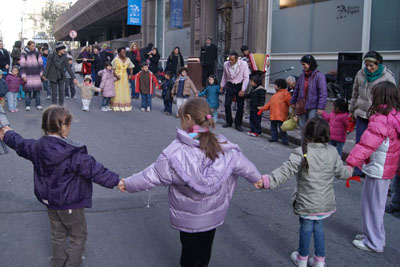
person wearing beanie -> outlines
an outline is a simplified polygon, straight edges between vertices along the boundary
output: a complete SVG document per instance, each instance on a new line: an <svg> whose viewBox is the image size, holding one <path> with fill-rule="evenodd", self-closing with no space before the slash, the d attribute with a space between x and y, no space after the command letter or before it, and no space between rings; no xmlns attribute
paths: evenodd
<svg viewBox="0 0 400 267"><path fill-rule="evenodd" d="M205 44L201 48L200 60L202 65L202 80L203 86L204 88L207 84L208 77L215 74L215 63L217 59L218 53L218 49L216 45L212 43L212 39L211 37L207 37L205 41Z"/></svg>
<svg viewBox="0 0 400 267"><path fill-rule="evenodd" d="M76 85L78 82L73 71L72 72L71 66L68 62L67 54L66 56L65 52L66 48L64 44L60 42L56 44L55 52L49 55L47 63L43 75L43 80L50 80L50 85L52 92L51 94L52 98L52 104L63 106L64 105L65 89L65 83L66 79L65 70L67 71ZM57 101L57 95L58 97L58 104Z"/></svg>

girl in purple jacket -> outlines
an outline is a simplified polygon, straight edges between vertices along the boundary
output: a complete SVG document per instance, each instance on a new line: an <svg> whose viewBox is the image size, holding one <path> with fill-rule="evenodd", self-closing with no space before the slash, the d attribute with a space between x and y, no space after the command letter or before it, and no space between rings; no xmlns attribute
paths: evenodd
<svg viewBox="0 0 400 267"><path fill-rule="evenodd" d="M170 223L172 227L180 231L180 238L182 245L182 252L180 262L181 266L208 266L211 255L211 250L215 232L217 227L223 224L238 176L243 177L250 182L254 183L261 179L261 175L256 168L243 154L238 146L229 142L225 137L220 135L216 136L210 130L214 125L209 105L204 99L198 98L187 102L179 111L182 126L182 130L177 130L177 137L161 154L153 164L141 172L133 175L126 179L122 179L123 184L118 188L122 191L135 192L150 189L156 186L169 186Z"/></svg>
<svg viewBox="0 0 400 267"><path fill-rule="evenodd" d="M365 179L361 199L361 211L363 230L362 234L357 235L353 241L353 245L359 249L367 251L383 252L385 244L384 216L388 190L391 181L397 172L400 153L400 96L397 87L391 82L385 81L377 84L372 88L372 104L368 113L369 119L367 128L361 137L360 142L355 146L346 160L348 166L357 167L365 174Z"/></svg>
<svg viewBox="0 0 400 267"><path fill-rule="evenodd" d="M92 207L92 182L108 188L113 188L119 184L119 175L105 168L87 153L87 148L82 144L67 139L71 129L72 115L67 109L61 106L51 106L43 112L42 127L45 135L38 140L24 139L18 134L7 126L0 129L0 136L8 146L16 151L18 155L31 161L34 166L34 187L35 195L40 202L46 206L51 226L52 248L52 266L81 266L87 235L85 209ZM67 237L69 237L69 246L66 252L65 248Z"/></svg>

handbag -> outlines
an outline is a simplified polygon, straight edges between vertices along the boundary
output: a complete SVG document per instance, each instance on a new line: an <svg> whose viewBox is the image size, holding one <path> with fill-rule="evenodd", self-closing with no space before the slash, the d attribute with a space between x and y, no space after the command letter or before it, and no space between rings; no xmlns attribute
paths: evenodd
<svg viewBox="0 0 400 267"><path fill-rule="evenodd" d="M90 75L91 73L91 64L87 62L83 62L85 63L82 63L82 74Z"/></svg>
<svg viewBox="0 0 400 267"><path fill-rule="evenodd" d="M305 106L306 102L304 98L303 99L299 99L296 103L295 105L295 109L296 115L301 115L306 113L306 111Z"/></svg>
<svg viewBox="0 0 400 267"><path fill-rule="evenodd" d="M81 63L77 64L75 64L74 67L74 72L77 73L81 73L82 72L82 68L83 64Z"/></svg>
<svg viewBox="0 0 400 267"><path fill-rule="evenodd" d="M294 117L295 117L294 110L293 110L289 116L289 118L282 124L281 129L281 130L285 132L295 130L297 126L297 123Z"/></svg>

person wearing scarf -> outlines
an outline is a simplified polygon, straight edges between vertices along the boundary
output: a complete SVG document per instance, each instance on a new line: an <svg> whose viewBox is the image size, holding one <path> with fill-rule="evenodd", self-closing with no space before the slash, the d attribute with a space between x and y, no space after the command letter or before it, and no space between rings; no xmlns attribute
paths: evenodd
<svg viewBox="0 0 400 267"><path fill-rule="evenodd" d="M48 59L43 75L43 80L49 80L51 89L52 104L61 106L64 105L65 89L65 82L66 78L65 71L67 71L76 85L78 82L73 71L72 72L71 66L68 62L67 56L65 53L66 46L62 43L56 43L56 51L51 54Z"/></svg>
<svg viewBox="0 0 400 267"><path fill-rule="evenodd" d="M359 142L362 135L367 128L368 124L368 111L372 104L372 98L371 89L377 84L384 81L389 81L396 84L393 73L385 66L383 64L383 58L377 51L369 51L364 57L364 63L365 67L358 71L354 81L352 96L349 107L350 114L356 121L356 143ZM357 167L352 175L362 176L363 174Z"/></svg>

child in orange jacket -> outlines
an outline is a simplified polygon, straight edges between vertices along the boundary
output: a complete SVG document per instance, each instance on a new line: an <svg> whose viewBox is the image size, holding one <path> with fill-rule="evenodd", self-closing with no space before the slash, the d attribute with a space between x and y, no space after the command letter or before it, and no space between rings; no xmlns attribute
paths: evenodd
<svg viewBox="0 0 400 267"><path fill-rule="evenodd" d="M270 110L271 130L271 137L270 142L278 142L280 134L282 142L285 146L289 146L287 133L282 131L281 127L283 123L288 117L291 96L287 89L287 82L283 79L278 79L274 82L274 86L276 93L272 96L270 100L266 105L262 107L258 107L260 115L264 111ZM277 133L279 128L279 134Z"/></svg>

